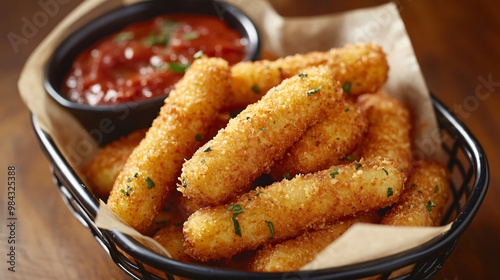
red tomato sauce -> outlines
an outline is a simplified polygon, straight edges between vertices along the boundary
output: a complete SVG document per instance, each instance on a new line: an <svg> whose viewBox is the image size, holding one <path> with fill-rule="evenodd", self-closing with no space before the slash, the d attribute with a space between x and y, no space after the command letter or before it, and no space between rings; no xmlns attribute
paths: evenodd
<svg viewBox="0 0 500 280"><path fill-rule="evenodd" d="M78 55L62 86L63 95L72 101L83 104L96 105L111 105L144 100L168 94L175 84L183 75L186 69L195 60L194 55L200 52L210 57L221 57L227 60L231 65L242 60L245 55L245 42L239 33L231 28L223 21L216 17L201 15L180 14L157 17L148 21L131 24L122 30L99 41Z"/></svg>

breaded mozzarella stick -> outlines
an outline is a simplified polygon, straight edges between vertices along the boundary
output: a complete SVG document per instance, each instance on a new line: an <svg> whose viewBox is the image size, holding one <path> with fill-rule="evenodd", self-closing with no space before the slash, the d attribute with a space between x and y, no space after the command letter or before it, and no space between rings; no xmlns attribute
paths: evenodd
<svg viewBox="0 0 500 280"><path fill-rule="evenodd" d="M222 204L244 192L257 177L264 173L268 173L275 160L279 159L284 153L286 149L299 139L309 126L321 119L329 109L344 98L342 89L339 84L333 81L330 70L325 66L308 69L302 76L296 75L284 81L278 86L270 90L268 94L258 102L249 106L229 122L226 128L220 131L213 139L197 150L193 157L184 163L178 189L187 197L201 206Z"/></svg>
<svg viewBox="0 0 500 280"><path fill-rule="evenodd" d="M267 245L256 253L249 263L249 269L252 271L265 272L296 271L314 259L316 255L339 237L351 226L356 223L377 223L380 219L376 212L368 212L355 217L351 217L333 222L321 229L313 231L309 231L293 239L288 240L278 244Z"/></svg>
<svg viewBox="0 0 500 280"><path fill-rule="evenodd" d="M369 127L360 149L360 157L366 157L381 156L393 160L398 168L408 176L412 166L411 135L410 137L411 125L409 110L396 100L382 93L377 94L363 95L359 97L357 103L364 112L369 123Z"/></svg>
<svg viewBox="0 0 500 280"><path fill-rule="evenodd" d="M350 95L356 96L362 93L376 92L386 81L389 67L385 55L380 46L373 43L361 43L354 45L347 45L341 48L334 48L325 52L312 52L305 54L297 54L278 59L274 61L264 60L252 62L241 62L234 65L231 70L232 81L231 86L233 95L228 104L230 108L244 107L259 100L268 90L277 85L284 79L299 74L303 69L314 66L325 65L331 70L333 75Z"/></svg>
<svg viewBox="0 0 500 280"><path fill-rule="evenodd" d="M281 242L289 238L293 238L310 229L320 229L325 225L343 217L383 208L396 202L403 187L406 178L389 159L375 158L332 167L326 170L275 183L265 188L259 188L246 194L229 204L203 208L192 214L184 224L183 230L185 241L186 253L198 260L205 261L229 258L246 250L253 250L263 245Z"/></svg>
<svg viewBox="0 0 500 280"><path fill-rule="evenodd" d="M362 113L350 100L346 100L345 103L339 103L333 108L326 118L322 120L317 124L309 128L303 136L287 150L283 158L276 162L272 169L271 175L275 180L280 180L284 177L291 178L298 174L305 174L319 171L340 163L343 158L349 155L363 138L368 126L368 122Z"/></svg>
<svg viewBox="0 0 500 280"><path fill-rule="evenodd" d="M226 60L214 58L208 59L202 58L194 62L167 98L158 116L142 141L129 157L123 169L115 182L107 203L111 209L115 212L134 228L141 232L146 230L167 200L174 189L184 159L189 158L199 145L209 130L212 121L216 119L222 105L227 98L229 85L229 68Z"/></svg>
<svg viewBox="0 0 500 280"><path fill-rule="evenodd" d="M413 174L409 178L406 184L405 189L402 193L399 201L393 208L383 216L381 223L388 225L413 226L439 226L441 221L442 212L451 196L450 181L450 175L446 167L439 163L434 161L418 161L415 165Z"/></svg>

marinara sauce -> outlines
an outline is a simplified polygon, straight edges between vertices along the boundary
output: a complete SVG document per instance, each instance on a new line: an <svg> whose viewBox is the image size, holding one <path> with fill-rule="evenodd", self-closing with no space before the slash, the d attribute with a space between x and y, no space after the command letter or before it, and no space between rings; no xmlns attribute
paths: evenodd
<svg viewBox="0 0 500 280"><path fill-rule="evenodd" d="M111 105L144 100L167 94L183 75L185 71L200 52L210 57L222 57L232 64L240 61L244 58L246 42L237 31L233 30L223 21L216 17L203 15L179 14L157 17L148 21L131 24L120 31L101 40L78 55L62 86L62 92L70 100L79 103L93 105Z"/></svg>

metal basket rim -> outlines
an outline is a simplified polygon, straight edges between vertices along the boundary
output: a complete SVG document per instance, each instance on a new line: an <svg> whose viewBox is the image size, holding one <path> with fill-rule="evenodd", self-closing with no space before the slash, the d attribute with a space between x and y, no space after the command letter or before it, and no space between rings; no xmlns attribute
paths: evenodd
<svg viewBox="0 0 500 280"><path fill-rule="evenodd" d="M460 136L461 140L468 144L472 154L471 163L476 173L474 184L469 198L455 220L450 230L444 235L419 246L403 252L378 259L345 266L315 270L299 271L310 278L323 279L334 277L334 279L343 279L351 277L362 277L394 270L414 263L418 260L434 253L457 241L472 221L478 210L487 192L489 180L489 170L487 158L482 147L466 126L431 93L432 102L435 110L441 114L443 118L451 124L449 128L453 130L455 136ZM286 272L260 273L209 267L186 263L165 257L147 248L129 236L115 231L103 231L113 243L133 257L148 265L173 274L186 277L216 278L225 279L237 277L241 279L253 279L262 277L266 279L281 279L290 273ZM69 189L75 200L81 204L93 222L98 211L99 202L90 189L86 187L68 163L51 137L38 126L36 117L32 114L32 125L43 151L69 183Z"/></svg>

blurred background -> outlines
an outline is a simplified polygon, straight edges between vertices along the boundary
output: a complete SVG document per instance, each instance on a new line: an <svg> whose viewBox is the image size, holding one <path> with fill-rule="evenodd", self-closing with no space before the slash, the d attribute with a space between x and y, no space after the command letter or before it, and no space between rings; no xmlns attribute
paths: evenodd
<svg viewBox="0 0 500 280"><path fill-rule="evenodd" d="M1 252L0 279L128 279L87 231L69 212L52 180L49 164L39 147L31 126L29 113L19 97L17 82L22 67L29 55L58 22L81 2L80 0L51 0L58 4L58 10L45 16L41 25L28 36L14 44L8 34L22 34L23 24L44 12L40 4L50 0L30 1L13 1L1 0L0 11L0 156L1 212L0 243ZM433 279L500 279L498 262L500 255L500 204L496 202L500 197L500 175L496 170L500 165L500 113L500 50L500 3L494 0L464 1L399 0L395 2L405 23L424 76L430 90L465 123L486 150L492 174L488 193L476 217L441 270ZM283 17L312 16L383 4L389 1L366 0L361 4L356 1L321 0L308 1L293 0L268 0ZM18 219L16 241L16 273L9 272L4 261L8 247L7 240L6 214L7 168L11 165L16 166L16 212Z"/></svg>

